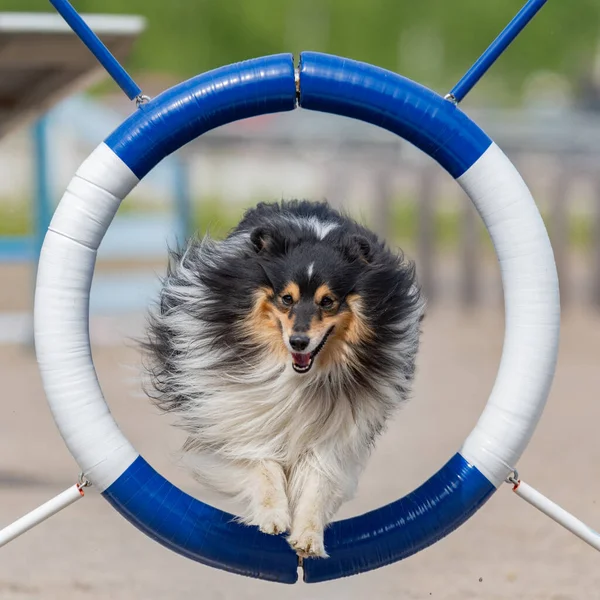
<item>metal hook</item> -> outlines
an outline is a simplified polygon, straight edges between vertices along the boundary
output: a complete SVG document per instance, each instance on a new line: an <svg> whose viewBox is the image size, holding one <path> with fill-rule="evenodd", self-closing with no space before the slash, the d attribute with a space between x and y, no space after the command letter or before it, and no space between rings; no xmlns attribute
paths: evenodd
<svg viewBox="0 0 600 600"><path fill-rule="evenodd" d="M138 108L144 104L148 103L151 99L149 96L143 94L139 94L135 99L136 105Z"/></svg>
<svg viewBox="0 0 600 600"><path fill-rule="evenodd" d="M78 478L78 483L77 485L81 488L89 487L93 485L92 484L85 476L83 472L80 472Z"/></svg>
<svg viewBox="0 0 600 600"><path fill-rule="evenodd" d="M512 473L507 477L505 481L510 484L515 485L519 485L520 481L519 480L519 474L517 470L513 469Z"/></svg>

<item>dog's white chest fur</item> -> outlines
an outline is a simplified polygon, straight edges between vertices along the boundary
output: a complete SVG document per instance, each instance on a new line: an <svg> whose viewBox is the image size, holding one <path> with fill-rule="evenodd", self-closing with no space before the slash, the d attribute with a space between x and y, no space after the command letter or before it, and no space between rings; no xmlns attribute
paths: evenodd
<svg viewBox="0 0 600 600"><path fill-rule="evenodd" d="M309 451L327 454L328 461L347 463L361 459L374 424L382 423L385 417L382 402L362 396L360 402L352 401L336 381L335 373L323 373L315 370L305 375L296 374L289 364L284 367L279 363L273 362L258 369L250 381L247 376L240 382L223 374L199 372L195 384L201 390L212 390L188 405L183 419L191 437L188 447L198 453L208 452L232 461L275 460L288 469ZM193 461L203 460L199 456ZM207 475L197 474L204 479Z"/></svg>

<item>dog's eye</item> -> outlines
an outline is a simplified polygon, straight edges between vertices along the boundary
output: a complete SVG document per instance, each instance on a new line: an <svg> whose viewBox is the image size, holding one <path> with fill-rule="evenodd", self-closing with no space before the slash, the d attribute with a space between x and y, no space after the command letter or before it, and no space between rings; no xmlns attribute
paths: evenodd
<svg viewBox="0 0 600 600"><path fill-rule="evenodd" d="M329 309L333 307L334 303L333 299L327 296L323 297L320 303L321 307L325 309Z"/></svg>
<svg viewBox="0 0 600 600"><path fill-rule="evenodd" d="M283 295L281 298L282 303L286 306L290 306L292 305L294 301L292 296L289 294L285 294L287 295Z"/></svg>

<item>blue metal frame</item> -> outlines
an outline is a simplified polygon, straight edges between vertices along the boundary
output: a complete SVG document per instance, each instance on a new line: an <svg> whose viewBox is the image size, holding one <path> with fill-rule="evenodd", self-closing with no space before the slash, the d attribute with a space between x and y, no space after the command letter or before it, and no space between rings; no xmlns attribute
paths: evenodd
<svg viewBox="0 0 600 600"><path fill-rule="evenodd" d="M53 205L51 197L51 189L49 159L48 136L48 121L46 116L39 118L33 127L34 148L35 156L35 191L34 214L34 254L37 262L53 213Z"/></svg>
<svg viewBox="0 0 600 600"><path fill-rule="evenodd" d="M528 0L526 4L450 92L447 97L457 103L461 102L468 93L538 12L546 4L547 0ZM49 0L52 4L124 92L132 100L141 97L142 91L131 77L73 7L68 0Z"/></svg>
<svg viewBox="0 0 600 600"><path fill-rule="evenodd" d="M520 11L455 86L449 94L449 98L457 103L461 102L464 98L515 39L522 30L533 18L546 3L548 0L529 0Z"/></svg>
<svg viewBox="0 0 600 600"><path fill-rule="evenodd" d="M141 89L117 60L95 33L91 29L70 3L68 0L50 0L51 3L76 34L94 55L100 63L128 97L131 101L137 98L143 93Z"/></svg>
<svg viewBox="0 0 600 600"><path fill-rule="evenodd" d="M33 179L34 185L32 203L33 234L14 236L6 236L0 237L0 262L27 262L32 261L36 264L43 244L44 238L51 220L53 209L51 190L48 139L48 120L46 116L42 116L34 124L31 131L34 153L34 159L33 164L34 168Z"/></svg>
<svg viewBox="0 0 600 600"><path fill-rule="evenodd" d="M104 141L140 179L172 152L204 132L232 121L271 112L292 110L298 104L304 108L353 117L396 132L435 159L456 178L460 176L476 162L492 143L489 137L455 106L426 88L386 70L363 63L320 53L304 52L299 71L301 94L297 99L294 67L291 54L283 54L247 61L211 71L172 88L139 109ZM147 535L171 549L204 564L248 576L287 583L297 581L297 558L283 539L262 534L256 528L239 525L230 514L224 513L186 495L158 474L141 457L103 493L113 506ZM401 500L356 518L332 524L326 533L326 546L331 558L304 561L304 581L316 582L363 572L404 558L441 539L470 517L495 492L495 487L459 454L455 456L421 487Z"/></svg>
<svg viewBox="0 0 600 600"><path fill-rule="evenodd" d="M193 221L194 217L192 209L193 205L191 194L189 165L184 156L177 156L173 162L174 177L175 201L177 220L177 239L179 244L183 245L185 241L193 234Z"/></svg>
<svg viewBox="0 0 600 600"><path fill-rule="evenodd" d="M0 237L0 263L8 262L12 263L17 262L28 262L37 260L38 256L35 252L33 245L33 239L30 234L25 236L10 236Z"/></svg>

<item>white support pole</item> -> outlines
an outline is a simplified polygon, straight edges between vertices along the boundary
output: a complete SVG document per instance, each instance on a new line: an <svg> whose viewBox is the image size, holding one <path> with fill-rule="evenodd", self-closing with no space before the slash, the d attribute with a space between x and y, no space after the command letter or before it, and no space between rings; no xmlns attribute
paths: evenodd
<svg viewBox="0 0 600 600"><path fill-rule="evenodd" d="M0 531L0 548L13 540L75 502L84 496L83 486L77 483L60 494L1 530Z"/></svg>
<svg viewBox="0 0 600 600"><path fill-rule="evenodd" d="M600 534L590 528L585 524L574 516L556 504L526 483L520 480L513 484L513 490L517 495L542 512L559 524L600 552Z"/></svg>

